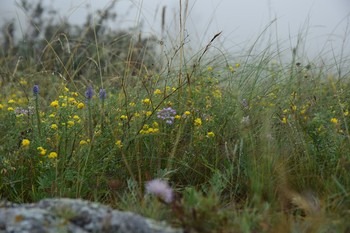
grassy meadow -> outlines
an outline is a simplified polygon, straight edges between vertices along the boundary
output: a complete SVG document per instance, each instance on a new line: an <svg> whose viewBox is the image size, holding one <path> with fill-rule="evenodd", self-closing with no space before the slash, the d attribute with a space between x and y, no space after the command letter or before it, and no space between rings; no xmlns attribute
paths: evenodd
<svg viewBox="0 0 350 233"><path fill-rule="evenodd" d="M194 56L187 54L183 27L177 45L170 48L152 37L136 36L127 31L109 32L104 23L111 14L108 10L94 21L87 19L85 26L75 27L65 22L46 24L38 10L39 3L24 8L32 20L32 29L22 33L26 39L15 42L11 23L4 27L1 39L0 62L0 198L19 203L32 202L51 197L81 198L107 204L115 208L132 211L157 220L163 220L174 226L182 227L189 232L350 232L350 204L350 102L350 74L340 68L340 62L325 64L300 59L298 47L293 50L291 60L282 62L279 53L268 47L257 53L253 48L231 60L229 55L212 55L210 49L216 41L216 37ZM160 192L148 193L144 185L156 178L168 183L173 195L171 200L165 200Z"/></svg>

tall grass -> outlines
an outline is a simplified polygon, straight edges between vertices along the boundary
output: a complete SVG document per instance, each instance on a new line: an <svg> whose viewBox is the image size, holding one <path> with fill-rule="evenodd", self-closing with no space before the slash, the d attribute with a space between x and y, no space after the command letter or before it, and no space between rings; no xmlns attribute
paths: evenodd
<svg viewBox="0 0 350 233"><path fill-rule="evenodd" d="M153 66L148 64L163 64L151 38L134 40L130 34L104 34L104 29L92 23L81 30L83 36L62 32L60 26L49 38L44 36L36 45L37 37L32 36L33 46L18 44L2 47L0 63L1 80L0 131L0 197L17 202L28 202L50 197L64 197L81 198L102 202L118 208L137 212L156 219L164 220L194 232L348 232L350 179L348 175L350 160L349 108L348 73L333 73L326 67L338 64L300 64L295 49L291 63L278 62L280 53L272 50L270 45L256 53L255 44L237 60L223 56L214 64L207 63L206 57L219 34L215 35L205 48L189 60L184 59L186 51L184 37L188 0L181 4L179 48L165 52L166 66ZM145 182L157 178L167 180L175 191L174 202L166 203L147 194L144 188ZM34 25L39 35L46 30L44 26ZM122 47L126 44L127 50L112 50L116 43ZM2 41L9 43L12 39L5 36ZM33 85L38 85L39 89L33 93Z"/></svg>

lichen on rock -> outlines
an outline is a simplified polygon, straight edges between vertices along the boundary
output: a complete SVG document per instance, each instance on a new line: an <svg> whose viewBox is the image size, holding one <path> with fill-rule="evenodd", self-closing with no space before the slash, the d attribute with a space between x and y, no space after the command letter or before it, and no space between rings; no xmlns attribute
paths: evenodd
<svg viewBox="0 0 350 233"><path fill-rule="evenodd" d="M104 205L79 199L58 198L60 199L44 199L36 203L26 204L16 204L9 202L0 203L0 233L54 233L58 232L67 233L112 233L116 232L121 233L178 233L184 232L180 229L175 229L170 227L163 223L152 220L130 212L124 212L116 210Z"/></svg>

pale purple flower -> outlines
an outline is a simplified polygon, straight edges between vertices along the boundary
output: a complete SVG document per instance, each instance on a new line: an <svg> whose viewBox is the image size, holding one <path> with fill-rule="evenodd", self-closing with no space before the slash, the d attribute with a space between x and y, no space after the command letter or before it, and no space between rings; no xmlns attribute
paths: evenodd
<svg viewBox="0 0 350 233"><path fill-rule="evenodd" d="M86 91L85 94L86 98L89 100L93 97L94 93L94 91L92 87L93 86L89 86Z"/></svg>
<svg viewBox="0 0 350 233"><path fill-rule="evenodd" d="M154 195L160 198L165 202L167 203L171 203L173 200L173 191L167 182L163 180L159 179L153 179L155 180L148 181L145 186L146 190L147 193L150 194Z"/></svg>
<svg viewBox="0 0 350 233"><path fill-rule="evenodd" d="M101 100L104 100L106 97L106 90L101 88L99 92L99 96Z"/></svg>
<svg viewBox="0 0 350 233"><path fill-rule="evenodd" d="M167 124L173 124L175 118L176 112L177 111L171 108L172 107L168 107L166 108L161 109L163 110L158 111L157 116L157 118L164 120L166 123Z"/></svg>
<svg viewBox="0 0 350 233"><path fill-rule="evenodd" d="M31 107L25 108L17 107L14 112L15 112L16 115L29 115L33 114L33 108Z"/></svg>

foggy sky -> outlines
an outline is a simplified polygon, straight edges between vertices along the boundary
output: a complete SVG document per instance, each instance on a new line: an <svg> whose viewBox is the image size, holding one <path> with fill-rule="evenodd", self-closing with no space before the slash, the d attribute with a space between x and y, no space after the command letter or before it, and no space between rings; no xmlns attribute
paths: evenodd
<svg viewBox="0 0 350 233"><path fill-rule="evenodd" d="M261 32L268 26L271 21L276 20L266 31L264 37L274 40L278 40L280 44L291 47L295 46L297 40L301 34L307 49L312 56L322 53L340 52L344 37L348 37L350 33L347 28L349 22L350 0L239 0L189 0L189 16L186 23L188 38L192 46L204 47L217 32L224 31L216 43L228 50L236 51L244 48L255 41ZM115 10L118 15L116 23L111 23L110 28L125 28L137 25L142 21L143 25L142 32L155 34L161 39L161 28L160 24L161 8L166 5L166 31L176 38L179 31L179 0L120 0L116 5ZM98 9L102 9L108 5L109 0L77 0L73 1L63 0L44 0L45 4L59 10L60 17L69 19L70 22L77 23L83 22L87 13ZM0 0L0 20L15 18L23 27L26 23L25 17L20 9L16 7L15 0ZM347 46L345 51L350 51Z"/></svg>

